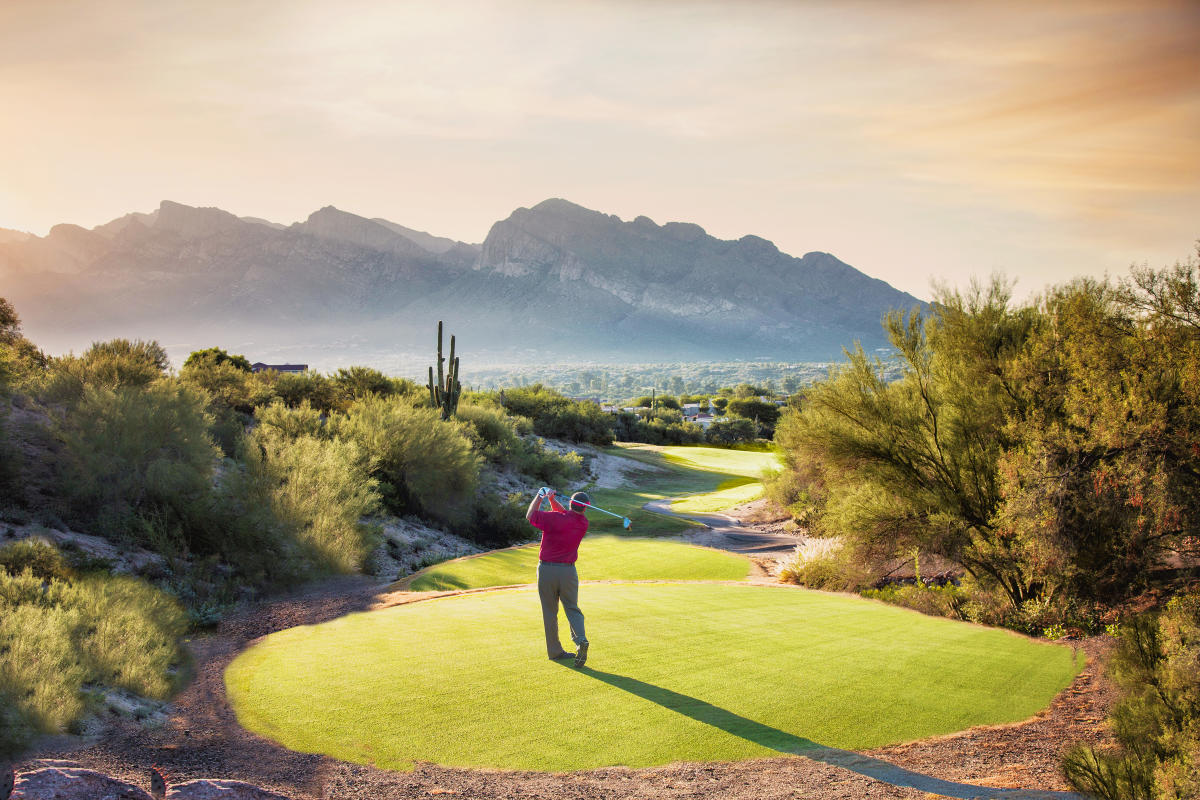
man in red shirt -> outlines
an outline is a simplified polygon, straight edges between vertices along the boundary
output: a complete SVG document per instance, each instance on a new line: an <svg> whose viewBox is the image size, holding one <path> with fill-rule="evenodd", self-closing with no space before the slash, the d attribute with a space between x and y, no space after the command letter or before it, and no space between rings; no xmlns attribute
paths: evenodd
<svg viewBox="0 0 1200 800"><path fill-rule="evenodd" d="M569 511L560 505L553 489L541 489L532 501L526 515L531 524L542 532L537 573L537 582L542 610L548 657L553 660L574 658L574 666L581 667L586 662L589 644L585 634L584 617L578 606L578 577L575 565L578 557L578 548L589 527L582 503L590 504L590 498L584 491L572 494ZM577 653L566 652L561 646L558 633L558 607L560 600L570 626L572 640L576 645ZM540 508L543 497L548 498L551 510L543 512Z"/></svg>

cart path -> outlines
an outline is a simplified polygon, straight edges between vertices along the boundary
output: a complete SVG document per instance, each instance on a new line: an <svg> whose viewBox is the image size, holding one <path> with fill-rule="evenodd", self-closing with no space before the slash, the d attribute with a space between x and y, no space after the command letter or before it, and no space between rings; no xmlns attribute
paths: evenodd
<svg viewBox="0 0 1200 800"><path fill-rule="evenodd" d="M684 534L684 538L693 543L753 557L778 561L792 555L797 548L806 545L810 538L799 535L777 534L763 532L743 525L737 520L721 514L685 514L674 512L669 507L680 497L648 501L643 508L658 514L698 521L708 529L704 533Z"/></svg>

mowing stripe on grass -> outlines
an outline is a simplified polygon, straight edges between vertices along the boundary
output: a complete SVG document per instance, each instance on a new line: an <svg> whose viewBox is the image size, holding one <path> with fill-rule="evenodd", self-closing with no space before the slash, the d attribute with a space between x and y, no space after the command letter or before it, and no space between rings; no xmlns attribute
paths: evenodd
<svg viewBox="0 0 1200 800"><path fill-rule="evenodd" d="M293 749L400 770L420 760L448 765L565 771L614 765L641 767L680 761L738 760L794 752L816 745L860 750L986 724L1021 721L1045 707L1082 667L1083 659L1067 648L855 598L779 587L702 584L590 584L580 593L593 651L582 671L545 658L537 593L527 589L461 595L364 614L273 634L235 659L225 674L229 695L242 725Z"/></svg>
<svg viewBox="0 0 1200 800"><path fill-rule="evenodd" d="M750 561L742 556L668 541L625 538L611 535L587 536L580 545L578 571L581 580L744 580L749 573ZM407 586L414 591L439 591L534 583L536 579L538 544L508 549L438 564L418 574Z"/></svg>

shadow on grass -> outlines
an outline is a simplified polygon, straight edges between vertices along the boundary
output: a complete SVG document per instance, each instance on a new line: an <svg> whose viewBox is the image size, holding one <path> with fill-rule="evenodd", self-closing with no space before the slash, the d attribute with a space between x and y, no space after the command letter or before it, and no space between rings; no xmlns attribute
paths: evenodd
<svg viewBox="0 0 1200 800"><path fill-rule="evenodd" d="M1008 800L1086 800L1082 795L1064 792L986 787L943 780L905 769L885 761L850 751L825 746L802 737L768 726L693 697L633 678L583 667L578 672L700 722L780 753L802 756L809 759L845 769L894 786L914 789L937 795L965 800L992 798ZM575 669L564 663L565 668Z"/></svg>

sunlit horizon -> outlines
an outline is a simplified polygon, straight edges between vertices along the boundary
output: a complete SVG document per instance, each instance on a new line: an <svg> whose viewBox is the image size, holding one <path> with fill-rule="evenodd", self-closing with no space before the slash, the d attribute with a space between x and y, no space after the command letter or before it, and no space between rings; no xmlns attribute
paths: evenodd
<svg viewBox="0 0 1200 800"><path fill-rule="evenodd" d="M640 3L611 0L566 5L530 0L511 3L219 2L192 7L128 1L105 4L53 1L0 6L0 99L11 118L0 130L0 227L45 235L58 222L91 227L169 200L290 224L327 205L459 240L480 243L493 222L553 196L627 219L695 222L720 239L760 235L794 256L822 250L913 295L928 298L935 280L955 287L999 271L1017 282L1020 295L1081 275L1122 274L1133 263L1163 266L1191 256L1200 233L1200 5L1185 1L1057 3Z"/></svg>

